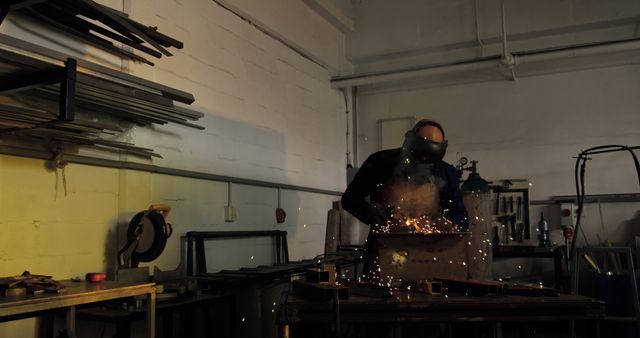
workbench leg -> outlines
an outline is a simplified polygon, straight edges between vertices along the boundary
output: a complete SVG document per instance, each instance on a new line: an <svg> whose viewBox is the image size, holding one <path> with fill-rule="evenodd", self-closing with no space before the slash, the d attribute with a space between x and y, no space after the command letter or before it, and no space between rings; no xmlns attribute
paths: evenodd
<svg viewBox="0 0 640 338"><path fill-rule="evenodd" d="M564 282L563 263L564 259L561 247L557 247L559 248L554 249L554 268L555 288L561 290L566 291L565 283Z"/></svg>
<svg viewBox="0 0 640 338"><path fill-rule="evenodd" d="M66 318L66 323L68 335L71 337L75 337L76 333L76 320L75 322L76 307L74 306L69 306L67 311Z"/></svg>
<svg viewBox="0 0 640 338"><path fill-rule="evenodd" d="M494 338L503 338L502 322L495 322L494 325Z"/></svg>
<svg viewBox="0 0 640 338"><path fill-rule="evenodd" d="M193 308L182 311L181 316L181 322L180 330L182 334L186 337L195 337L196 333L196 325L198 321L196 317L198 312Z"/></svg>
<svg viewBox="0 0 640 338"><path fill-rule="evenodd" d="M387 337L390 338L402 338L402 324L392 324L388 326Z"/></svg>
<svg viewBox="0 0 640 338"><path fill-rule="evenodd" d="M575 332L575 321L570 321L569 324L569 336L570 338L574 338L576 337Z"/></svg>
<svg viewBox="0 0 640 338"><path fill-rule="evenodd" d="M147 322L147 338L155 338L155 322L156 316L155 312L156 308L156 293L154 287L153 291L148 294L147 295L146 324Z"/></svg>
<svg viewBox="0 0 640 338"><path fill-rule="evenodd" d="M160 321L162 322L162 328L161 337L166 338L173 338L173 313L170 312L161 317Z"/></svg>
<svg viewBox="0 0 640 338"><path fill-rule="evenodd" d="M214 337L215 327L216 322L212 320L215 316L215 312L211 305L206 305L206 303L202 310L203 310L204 315L204 332L206 337ZM229 334L228 331L227 334Z"/></svg>
<svg viewBox="0 0 640 338"><path fill-rule="evenodd" d="M39 321L38 336L40 338L54 338L54 316L50 314L40 317Z"/></svg>
<svg viewBox="0 0 640 338"><path fill-rule="evenodd" d="M290 325L288 324L284 324L280 326L279 334L279 338L291 338L290 333Z"/></svg>
<svg viewBox="0 0 640 338"><path fill-rule="evenodd" d="M126 320L117 321L116 326L116 333L115 337L122 338L130 338L131 336L131 323L129 320L125 319Z"/></svg>

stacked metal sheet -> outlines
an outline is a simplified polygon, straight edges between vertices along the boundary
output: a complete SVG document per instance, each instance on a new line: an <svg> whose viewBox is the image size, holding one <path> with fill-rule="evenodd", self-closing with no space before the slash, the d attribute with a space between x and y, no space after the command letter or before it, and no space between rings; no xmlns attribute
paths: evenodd
<svg viewBox="0 0 640 338"><path fill-rule="evenodd" d="M327 263L335 264L337 268L348 267L360 263L360 260L354 257L344 257L338 257L322 258L310 260L293 261L281 264L271 265L264 265L253 268L242 268L235 270L222 270L218 272L204 272L196 273L193 278L204 284L234 285L269 280L274 280L282 278L288 278L293 275L304 273L308 269Z"/></svg>
<svg viewBox="0 0 640 338"><path fill-rule="evenodd" d="M169 56L173 55L166 48L183 48L183 43L159 32L156 27L149 27L128 18L126 14L97 3L91 0L10 0L8 6L3 8L3 12L12 11L28 16L45 24L51 28L99 48L116 55L152 65L147 59L129 50L119 47L121 43L130 48L160 59L162 55Z"/></svg>
<svg viewBox="0 0 640 338"><path fill-rule="evenodd" d="M161 157L151 149L138 147L133 144L109 140L133 124L142 125L175 123L198 129L205 129L193 122L203 117L203 113L176 106L174 101L190 104L195 100L191 94L79 59L75 74L73 102L75 113L72 119L61 119L59 111L62 85L58 79L48 79L66 67L67 56L5 35L0 34L0 137L9 135L84 145L114 150L147 157Z"/></svg>

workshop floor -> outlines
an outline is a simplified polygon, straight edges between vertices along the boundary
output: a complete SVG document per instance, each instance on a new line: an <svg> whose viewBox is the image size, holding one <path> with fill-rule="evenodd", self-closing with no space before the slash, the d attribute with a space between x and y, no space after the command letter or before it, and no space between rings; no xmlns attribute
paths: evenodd
<svg viewBox="0 0 640 338"><path fill-rule="evenodd" d="M399 329L392 329L388 324L356 324L343 326L343 338L386 338L390 337L407 338L500 338L521 338L561 338L570 337L569 322L548 323L530 322L519 322L517 323L504 323L500 326L495 327L490 323L457 323L452 325L435 323L431 324L424 324L404 325ZM315 337L333 337L332 328L325 326L298 326L293 329L293 337L317 338ZM601 335L609 337L636 337L634 327L627 328L602 326ZM596 337L596 331L593 325L576 323L576 337Z"/></svg>

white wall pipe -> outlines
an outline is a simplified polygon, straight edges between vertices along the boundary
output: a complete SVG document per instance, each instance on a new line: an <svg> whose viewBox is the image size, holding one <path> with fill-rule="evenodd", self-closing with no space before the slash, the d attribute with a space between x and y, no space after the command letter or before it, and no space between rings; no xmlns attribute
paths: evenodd
<svg viewBox="0 0 640 338"><path fill-rule="evenodd" d="M340 88L378 84L395 81L403 81L422 77L426 77L450 73L469 71L474 71L484 69L499 69L500 62L497 58L488 60L487 59L473 60L463 63L445 64L441 65L390 72L366 74L331 79L331 88ZM640 40L631 40L629 41L613 42L591 45L574 47L563 49L528 53L524 52L519 55L514 55L515 62L515 66L524 64L557 60L561 59L588 56L602 55L611 53L626 52L636 50L640 50Z"/></svg>
<svg viewBox="0 0 640 338"><path fill-rule="evenodd" d="M449 73L467 71L471 71L483 69L497 68L500 64L498 59L485 60L469 62L458 64L450 64L438 66L433 66L415 69L379 74L371 74L332 79L331 84L331 88L337 88L354 87L408 79L415 78L432 76Z"/></svg>
<svg viewBox="0 0 640 338"><path fill-rule="evenodd" d="M504 0L502 0L501 3L501 19L502 37L503 59L508 59L510 54L508 51L507 42L506 21L506 16L505 9Z"/></svg>
<svg viewBox="0 0 640 338"><path fill-rule="evenodd" d="M516 65L521 65L527 63L550 61L561 59L572 58L586 56L592 56L631 51L640 49L640 40L630 40L632 41L613 42L590 46L578 47L525 54L515 56L515 61Z"/></svg>

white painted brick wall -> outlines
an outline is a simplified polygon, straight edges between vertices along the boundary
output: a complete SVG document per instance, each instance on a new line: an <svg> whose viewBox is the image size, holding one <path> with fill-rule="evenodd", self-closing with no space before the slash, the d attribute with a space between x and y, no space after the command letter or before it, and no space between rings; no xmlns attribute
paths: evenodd
<svg viewBox="0 0 640 338"><path fill-rule="evenodd" d="M115 8L128 8L132 17L184 42L186 49L174 51L175 56L156 60L156 68L128 63L133 74L193 93L196 99L193 107L207 114L201 122L208 129L201 131L173 125L152 128L134 127L123 139L154 148L166 158L152 164L197 171L341 191L345 184L345 119L341 93L330 88L328 71L287 48L211 1L124 1L101 1ZM26 268L35 273L50 274L59 279L81 276L90 271L105 271L114 266L116 252L123 244L126 225L135 214L152 203L167 203L174 206L169 221L174 225L174 234L169 240L164 254L152 264L166 270L175 269L184 257L182 236L188 231L251 230L279 229L289 231L290 259L312 258L323 252L326 212L338 197L282 190L282 206L288 214L286 224L275 224L276 190L234 184L233 203L238 210L238 220L233 223L224 223L224 207L227 202L226 183L123 170L107 169L70 164L66 170L68 196L63 195L61 184L55 189L55 173L46 170L43 161L0 156L0 261L0 276L19 274ZM1 32L119 69L122 61L98 50L81 45L65 36L51 33L30 22L24 23L12 16L0 28ZM257 263L263 263L270 244L260 240L250 240L241 245L213 244L210 262L223 258L227 268L241 267L253 253ZM310 18L311 26L304 20L291 21L286 27L305 26L294 34L325 30L303 43L311 50L320 51L331 58L337 55L336 44L342 40L328 24ZM0 324L0 337L35 337L35 320ZM288 16L295 16L301 7L286 8ZM123 155L121 159L140 160ZM304 18L311 14L305 10Z"/></svg>
<svg viewBox="0 0 640 338"><path fill-rule="evenodd" d="M141 65L131 64L132 73L163 83L175 83L177 87L194 93L197 101L194 106L208 114L202 122L208 129L203 133L186 133L181 126L159 127L152 131L145 129L136 129L136 139L153 148L164 149L165 160L157 161L163 165L200 171L262 179L272 181L337 190L344 187L345 119L341 93L329 88L327 71L299 55L214 3L197 1L186 3L164 2L151 8L148 2L136 2L132 4L131 17L137 20L164 27L185 43L185 49L177 52L175 57L164 59L154 69ZM170 22L162 20L167 11L181 13L172 17Z"/></svg>

